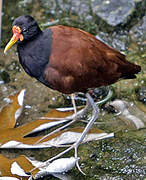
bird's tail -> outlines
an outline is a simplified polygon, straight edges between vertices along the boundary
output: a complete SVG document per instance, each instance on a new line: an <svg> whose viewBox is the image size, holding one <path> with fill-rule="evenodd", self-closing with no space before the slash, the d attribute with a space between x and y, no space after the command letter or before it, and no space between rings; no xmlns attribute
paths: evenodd
<svg viewBox="0 0 146 180"><path fill-rule="evenodd" d="M128 62L129 64L128 68L124 69L126 68L123 68L122 78L125 79L132 79L136 78L136 75L134 74L138 74L141 70L141 67L138 65L136 65L132 63Z"/></svg>

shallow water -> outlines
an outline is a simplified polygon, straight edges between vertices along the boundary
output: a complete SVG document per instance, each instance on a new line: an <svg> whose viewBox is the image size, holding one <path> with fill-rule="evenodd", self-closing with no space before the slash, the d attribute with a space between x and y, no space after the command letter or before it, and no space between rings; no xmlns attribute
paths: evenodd
<svg viewBox="0 0 146 180"><path fill-rule="evenodd" d="M146 56L145 51L146 39L144 39L143 29L145 18L137 16L141 19L131 25L130 30L123 26L119 27L117 32L116 28L112 28L101 23L97 25L95 16L90 10L90 14L86 14L89 10L88 2L82 7L79 0L78 2L81 8L77 8L76 4L71 5L71 1L40 1L34 0L12 1L8 0L4 2L3 11L4 12L2 30L2 48L0 51L0 106L4 105L3 99L12 93L24 88L26 89L25 109L22 115L18 120L18 126L34 120L38 117L42 116L50 110L50 108L59 107L63 107L69 105L67 96L47 88L35 80L26 75L19 63L15 46L5 56L3 53L3 48L10 38L12 34L11 31L11 24L15 17L24 14L31 14L37 19L42 28L47 28L45 27L51 24L64 24L81 28L101 38L109 44L127 54L127 58L132 62L134 62L142 66L142 72L136 77L138 79L122 81L113 85L114 94L113 99L119 98L135 104L138 109L146 113L146 107L144 103L139 101L139 96L136 92L142 87L146 87L146 65L145 60ZM66 175L66 179L89 179L112 180L137 179L144 179L146 161L144 152L145 150L145 138L146 130L145 128L138 130L135 129L129 125L129 126L117 116L109 114L105 110L101 110L100 117L97 121L101 122L95 126L107 132L115 132L115 138L100 141L96 141L84 144L79 147L78 154L80 158L81 168L88 175L84 176L75 168ZM11 158L23 154L30 156L42 161L45 160L63 150L58 148L50 148L52 149L36 150L0 150L0 153ZM57 179L50 176L43 179ZM67 154L69 156L73 155L73 151ZM82 99L79 103L86 103ZM81 122L80 125L84 125Z"/></svg>

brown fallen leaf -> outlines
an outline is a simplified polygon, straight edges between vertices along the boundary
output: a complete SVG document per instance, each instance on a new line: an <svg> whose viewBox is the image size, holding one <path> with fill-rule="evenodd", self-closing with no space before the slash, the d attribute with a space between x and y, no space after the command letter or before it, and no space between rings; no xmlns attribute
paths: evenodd
<svg viewBox="0 0 146 180"><path fill-rule="evenodd" d="M15 148L16 143L15 145L14 141L17 142L29 145L31 145L35 144L38 140L42 138L42 136L34 137L24 137L27 135L33 133L31 132L36 132L42 130L53 127L54 126L67 122L67 120L51 120L47 119L49 120L37 120L23 125L19 127L13 128L8 128L10 127L1 130L0 137L0 148L4 148L4 147L3 145L9 142L14 142L8 145L10 146L5 147L6 148ZM53 112L53 115L57 117L58 113L60 115L61 113L61 117L63 117L65 116L65 112L60 113L62 112L55 110L53 110L48 113L51 117L51 112ZM47 141L59 135L62 132L58 132L53 135L49 137L42 142ZM67 116L69 114L72 114L72 112L67 112ZM21 148L23 148L22 145ZM26 148L25 146L24 148ZM47 118L47 115L46 116Z"/></svg>
<svg viewBox="0 0 146 180"><path fill-rule="evenodd" d="M76 142L77 140L80 136L83 130L83 128L66 129L62 130L59 129L54 133L44 136L29 137L26 135L29 135L35 132L41 131L67 122L72 120L74 115L74 110L71 108L66 108L54 109L48 112L48 113L43 117L47 119L41 119L30 122L18 127L14 128L17 119L20 114L20 111L22 111L24 98L25 90L21 90L21 91L14 95L9 97L10 101L6 106L2 108L0 115L1 130L0 137L0 148L43 148L55 146L60 146L63 144L70 144ZM97 139L104 136L106 137L108 134L98 129L96 129L94 133L93 130L90 131L88 136L86 137L87 141ZM94 136L90 134L95 134Z"/></svg>
<svg viewBox="0 0 146 180"><path fill-rule="evenodd" d="M25 94L25 90L23 89L14 95L7 97L8 104L1 108L0 117L0 125L1 123L0 129L1 133L0 134L0 147L2 147L2 145L7 143L12 142L14 142L8 145L9 149L11 145L11 147L15 148L16 143L15 142L26 144L30 144L32 145L40 139L42 137L33 137L23 138L27 135L36 132L64 123L68 121L69 120L63 119L65 120L53 120L48 119L48 117L53 118L51 117L63 118L68 117L74 113L73 110L67 110L63 112L55 109L48 112L45 116L46 120L42 120L42 119L31 122L23 125L19 127L15 128L14 127L16 123L17 118L21 115L21 110L22 112L24 98Z"/></svg>
<svg viewBox="0 0 146 180"><path fill-rule="evenodd" d="M23 108L23 104L25 93L25 89L24 89L20 91L14 95L8 97L7 100L9 101L8 104L3 107L0 112L0 130L11 128L13 128L15 126L17 118L20 116Z"/></svg>
<svg viewBox="0 0 146 180"><path fill-rule="evenodd" d="M74 157L66 158L62 158L55 160L48 165L46 166L44 166L44 162L38 161L34 159L33 160L23 155L20 156L16 158L10 159L9 159L2 155L0 155L0 170L2 178L6 180L7 179L15 178L23 180L27 180L32 178L33 177L36 179L43 178L41 177L50 174L59 173L63 173L68 171L72 169L75 165L78 160L79 159ZM36 167L39 165L43 166L39 169ZM33 170L30 174L29 171L34 168L35 166L35 170ZM0 178L1 180L1 176Z"/></svg>
<svg viewBox="0 0 146 180"><path fill-rule="evenodd" d="M1 176L8 176L13 177L20 178L20 177L20 176L12 174L11 169L12 164L15 162L17 162L25 172L27 172L31 169L35 167L28 159L26 156L22 155L16 158L12 159L7 158L0 154L0 168ZM35 169L32 173L32 175L35 175L38 171L39 173L39 169ZM29 178L27 177L21 177L24 180L26 180Z"/></svg>

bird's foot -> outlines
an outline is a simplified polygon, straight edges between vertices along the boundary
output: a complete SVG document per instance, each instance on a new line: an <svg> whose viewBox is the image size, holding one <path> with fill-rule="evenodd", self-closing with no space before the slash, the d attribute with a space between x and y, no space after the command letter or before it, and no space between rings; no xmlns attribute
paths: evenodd
<svg viewBox="0 0 146 180"><path fill-rule="evenodd" d="M78 152L77 154L78 146L80 145L77 144L76 146L76 142L74 146L76 147L74 147L75 151L75 158L78 158ZM80 172L84 175L86 175L81 169L79 164L77 160L76 162L76 166Z"/></svg>

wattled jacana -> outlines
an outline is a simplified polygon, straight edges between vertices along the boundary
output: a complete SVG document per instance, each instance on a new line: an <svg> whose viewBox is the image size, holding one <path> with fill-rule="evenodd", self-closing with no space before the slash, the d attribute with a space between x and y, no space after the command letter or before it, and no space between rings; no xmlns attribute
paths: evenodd
<svg viewBox="0 0 146 180"><path fill-rule="evenodd" d="M57 90L63 93L69 94L77 92L84 92L89 102L92 106L94 110L94 115L86 127L80 139L76 145L81 142L96 119L98 115L98 108L96 107L92 98L88 92L88 89L102 86L106 86L112 84L116 82L120 79L126 79L135 78L137 73L140 72L141 68L140 66L132 64L126 60L125 56L118 51L110 47L94 37L94 36L82 30L76 28L59 25L50 27L43 31L39 27L36 21L29 15L24 15L26 16L21 16L14 20L12 30L13 32L13 36L10 41L7 45L4 51L5 53L14 43L18 42L18 46L17 46L19 58L21 64L24 69L30 76L34 77L48 87L52 89Z"/></svg>

